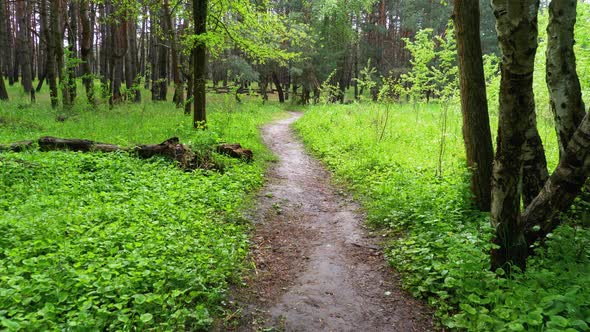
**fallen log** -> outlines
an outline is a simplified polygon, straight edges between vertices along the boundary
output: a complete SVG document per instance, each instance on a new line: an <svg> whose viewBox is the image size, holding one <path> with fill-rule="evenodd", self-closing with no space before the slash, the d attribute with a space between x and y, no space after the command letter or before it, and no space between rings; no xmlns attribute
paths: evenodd
<svg viewBox="0 0 590 332"><path fill-rule="evenodd" d="M29 140L25 140L27 141L21 141L9 144L0 144L0 152L21 152L32 147L34 142Z"/></svg>
<svg viewBox="0 0 590 332"><path fill-rule="evenodd" d="M253 159L253 153L251 150L242 148L241 144L221 144L217 146L217 152L221 154L227 155L231 157L236 158L242 159L249 162Z"/></svg>
<svg viewBox="0 0 590 332"><path fill-rule="evenodd" d="M112 144L83 139L69 139L46 136L34 141L22 141L9 144L0 145L0 152L21 152L27 149L34 148L36 142L40 151L51 151L64 150L82 152L103 152L108 153L120 151L127 152L134 154L141 158L145 159L157 156L162 156L177 162L182 169L187 170L194 170L198 168L215 169L219 168L210 160L208 152L202 155L193 151L187 146L180 143L179 138L173 137L159 144L138 145L131 148L127 148ZM251 161L253 157L252 151L247 149L243 149L240 144L222 144L216 147L216 151L231 157Z"/></svg>

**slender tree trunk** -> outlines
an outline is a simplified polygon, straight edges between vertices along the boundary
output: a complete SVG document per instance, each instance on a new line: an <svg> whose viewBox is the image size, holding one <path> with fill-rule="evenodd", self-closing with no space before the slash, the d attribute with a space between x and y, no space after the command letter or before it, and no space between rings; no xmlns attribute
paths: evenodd
<svg viewBox="0 0 590 332"><path fill-rule="evenodd" d="M50 96L52 108L56 108L58 104L57 70L56 55L56 44L60 41L59 24L59 14L60 8L58 0L49 0L50 7L49 20L47 20L46 5L46 0L41 0L41 10L42 24L46 24L43 29L47 33L46 37L47 42L47 78L50 90Z"/></svg>
<svg viewBox="0 0 590 332"><path fill-rule="evenodd" d="M9 99L5 85L4 79L2 74L0 72L0 100L7 100Z"/></svg>
<svg viewBox="0 0 590 332"><path fill-rule="evenodd" d="M275 84L277 88L277 91L280 104L285 102L285 98L284 93L282 88L281 83L277 74L276 71L273 71L272 73L272 77Z"/></svg>
<svg viewBox="0 0 590 332"><path fill-rule="evenodd" d="M191 51L191 53L189 56L188 63L187 87L187 100L184 107L185 107L184 112L185 115L190 115L191 113L191 109L193 101L194 85L193 81L194 81L193 77L194 69L194 57L193 52L195 51Z"/></svg>
<svg viewBox="0 0 590 332"><path fill-rule="evenodd" d="M111 89L112 93L111 98L111 104L116 104L122 102L121 88L123 77L124 60L127 52L127 26L128 22L125 20L124 20L112 26L113 37L113 48L111 61L112 65L111 80Z"/></svg>
<svg viewBox="0 0 590 332"><path fill-rule="evenodd" d="M19 64L21 68L21 83L26 94L30 94L32 89L32 76L31 57L29 35L29 27L30 21L27 12L27 4L26 0L16 0L15 4L16 8L16 17L18 21L17 32L17 51L16 49Z"/></svg>
<svg viewBox="0 0 590 332"><path fill-rule="evenodd" d="M165 101L167 100L168 78L168 66L169 48L166 41L169 40L163 34L170 29L168 26L165 19L161 19L160 22L163 31L161 38L157 41L159 42L158 55L158 91L159 95L158 100Z"/></svg>
<svg viewBox="0 0 590 332"><path fill-rule="evenodd" d="M493 0L492 3L497 20L496 24L499 42L503 57L500 97L499 122L496 157L494 163L492 185L491 222L496 231L494 242L498 247L491 251L491 269L506 268L510 263L524 269L528 252L528 246L519 220L520 214L521 183L524 160L523 155L527 140L526 134L531 124L530 120L534 113L534 98L532 84L534 65L534 59L537 47L537 24L538 0L528 0L509 2L502 0Z"/></svg>
<svg viewBox="0 0 590 332"><path fill-rule="evenodd" d="M180 74L178 54L179 55L176 39L176 33L175 28L173 24L172 15L169 6L169 0L164 0L164 9L166 24L168 30L167 32L170 40L171 52L171 59L172 71L174 83L174 93L173 100L175 103L177 108L181 108L183 106L184 102L183 83Z"/></svg>
<svg viewBox="0 0 590 332"><path fill-rule="evenodd" d="M72 61L77 58L77 49L76 49L78 33L78 21L79 9L77 1L72 1L69 5L69 19L67 25L67 31L68 49L64 71L65 76L64 79L64 106L71 107L74 103L76 95L76 83L75 79L76 73L75 74L76 65Z"/></svg>
<svg viewBox="0 0 590 332"><path fill-rule="evenodd" d="M105 18L112 13L110 0L107 0L103 3L99 4L99 12L101 19L100 24L100 37L101 41L100 46L100 67L101 89L101 98L110 98L111 85L110 82L111 63L110 58L110 52L112 52L112 39L111 26Z"/></svg>
<svg viewBox="0 0 590 332"><path fill-rule="evenodd" d="M9 30L10 22L7 9L7 0L0 0L0 56L2 57L0 62L2 66L0 68L0 73L2 72L9 77L11 60L11 50L9 38L10 34Z"/></svg>
<svg viewBox="0 0 590 332"><path fill-rule="evenodd" d="M473 171L471 178L471 189L474 196L476 206L483 211L489 211L491 200L491 181L493 157L493 151L487 104L486 86L483 68L480 33L479 1L467 0L454 0L454 17L457 36L457 47L459 63L461 99L463 120L463 135L467 158L468 167Z"/></svg>
<svg viewBox="0 0 590 332"><path fill-rule="evenodd" d="M85 87L87 99L90 105L94 106L96 103L94 92L94 80L91 69L91 65L93 41L93 31L88 14L89 2L88 0L82 0L80 4L81 37L80 49L81 47L81 58L82 62L81 66L82 72L82 80Z"/></svg>
<svg viewBox="0 0 590 332"><path fill-rule="evenodd" d="M141 102L141 92L140 88L141 84L140 66L139 61L137 56L138 54L137 31L137 22L134 20L130 27L128 32L129 42L129 52L131 56L131 63L133 82L133 100L136 104Z"/></svg>
<svg viewBox="0 0 590 332"><path fill-rule="evenodd" d="M205 44L199 41L194 48L194 113L193 126L196 128L202 127L206 122L206 102L207 54L207 49ZM193 16L195 27L195 34L198 36L202 35L206 33L208 0L193 0Z"/></svg>

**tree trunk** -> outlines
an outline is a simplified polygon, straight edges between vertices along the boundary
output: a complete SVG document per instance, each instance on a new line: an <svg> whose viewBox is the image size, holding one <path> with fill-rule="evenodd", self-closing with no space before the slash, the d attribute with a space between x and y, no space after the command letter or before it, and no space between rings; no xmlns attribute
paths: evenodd
<svg viewBox="0 0 590 332"><path fill-rule="evenodd" d="M167 100L168 78L168 66L169 48L166 42L169 39L163 35L169 28L167 24L165 19L161 19L160 22L163 31L161 36L159 40L158 61L158 89L159 95L158 100L165 101Z"/></svg>
<svg viewBox="0 0 590 332"><path fill-rule="evenodd" d="M5 64L7 59L6 54L9 49L10 49L7 44L6 27L5 23L6 21L5 13L4 9L6 0L0 0L0 56L2 57L0 60L0 100L8 100L8 96L4 80L3 70L5 74L7 73Z"/></svg>
<svg viewBox="0 0 590 332"><path fill-rule="evenodd" d="M543 144L538 132L535 109L529 111L530 117L529 122L529 126L525 135L526 139L526 143L523 152L522 188L522 201L524 207L528 206L541 190L549 177Z"/></svg>
<svg viewBox="0 0 590 332"><path fill-rule="evenodd" d="M554 117L559 146L560 156L563 156L573 133L579 125L585 114L585 107L582 98L580 83L577 75L574 48L574 28L576 21L577 0L553 0L549 6L549 24L547 28L546 79L550 95L550 102Z"/></svg>
<svg viewBox="0 0 590 332"><path fill-rule="evenodd" d="M111 30L113 34L112 41L113 49L112 47L111 62L112 66L111 71L111 91L112 91L110 103L112 105L122 102L121 87L123 80L123 72L125 57L127 51L128 39L127 35L128 29L128 22L126 18L123 18L117 23L113 23Z"/></svg>
<svg viewBox="0 0 590 332"><path fill-rule="evenodd" d="M58 104L58 95L57 78L56 65L57 67L56 58L56 44L60 41L59 24L59 10L60 12L59 0L49 0L50 7L49 20L47 20L46 5L46 0L41 0L41 14L42 22L50 22L42 29L47 32L47 35L47 78L50 90L51 108L56 108Z"/></svg>
<svg viewBox="0 0 590 332"><path fill-rule="evenodd" d="M3 75L2 75L0 71L0 100L6 100L10 99L8 97L7 91L6 89Z"/></svg>
<svg viewBox="0 0 590 332"><path fill-rule="evenodd" d="M188 65L188 72L186 76L187 80L187 99L184 108L184 114L186 115L190 115L191 113L191 109L193 100L194 86L193 80L194 64L193 66L194 60L193 52L192 50L190 56L189 54Z"/></svg>
<svg viewBox="0 0 590 332"><path fill-rule="evenodd" d="M87 99L90 105L94 106L96 103L94 92L94 79L92 74L90 62L92 58L93 34L94 36L93 28L90 23L90 20L88 15L89 1L87 0L82 0L80 4L81 35L82 35L80 46L81 50L81 58L82 80L85 87Z"/></svg>
<svg viewBox="0 0 590 332"><path fill-rule="evenodd" d="M74 103L76 95L76 90L75 71L76 65L72 62L77 58L76 49L78 30L78 20L79 10L77 1L72 1L69 5L69 20L66 26L67 30L68 49L64 71L65 76L63 89L64 99L64 106L71 107Z"/></svg>
<svg viewBox="0 0 590 332"><path fill-rule="evenodd" d="M491 181L493 157L493 151L487 104L486 86L483 67L480 34L479 7L478 1L468 0L454 0L454 17L457 36L457 46L460 77L461 107L463 118L463 135L467 158L468 167L473 171L471 178L471 187L476 206L483 211L489 211L491 200Z"/></svg>
<svg viewBox="0 0 590 332"><path fill-rule="evenodd" d="M10 41L11 36L10 21L8 10L8 0L0 0L0 51L1 61L2 67L0 67L0 73L2 73L11 79L11 74L12 54L11 49L12 49Z"/></svg>
<svg viewBox="0 0 590 332"><path fill-rule="evenodd" d="M277 91L280 104L285 102L285 98L281 83L277 74L276 71L273 71L272 76L274 82L277 88Z"/></svg>
<svg viewBox="0 0 590 332"><path fill-rule="evenodd" d="M21 67L21 83L26 94L30 94L32 89L32 76L31 57L29 35L29 25L30 21L28 15L27 4L26 0L16 0L15 4L16 8L16 17L18 21L17 32L17 48L16 52L19 60L19 64Z"/></svg>
<svg viewBox="0 0 590 332"><path fill-rule="evenodd" d="M541 192L527 207L522 217L527 239L531 243L544 237L559 225L558 213L564 211L569 208L579 193L587 178L590 159L588 155L590 132L587 115L584 109L580 85L576 70L575 54L573 49L574 41L574 27L576 20L576 12L577 0L553 0L549 6L549 15L547 57L547 71L546 76L560 149L560 162L557 168L546 183Z"/></svg>
<svg viewBox="0 0 590 332"><path fill-rule="evenodd" d="M496 25L502 57L502 74L500 94L499 121L497 148L493 171L492 182L491 222L496 231L493 242L499 247L492 250L491 257L492 270L512 264L524 269L528 252L528 247L523 230L519 222L522 172L524 161L523 154L527 139L526 135L534 115L534 98L532 86L534 59L537 47L537 24L538 0L513 1L493 0L492 3L497 20Z"/></svg>
<svg viewBox="0 0 590 332"><path fill-rule="evenodd" d="M184 103L184 97L182 80L180 74L179 64L179 60L178 56L179 54L176 39L176 33L175 28L173 24L172 15L169 6L169 0L164 0L164 6L163 6L165 15L168 37L169 35L171 50L171 59L172 71L174 83L174 91L173 102L175 102L177 108L181 108Z"/></svg>
<svg viewBox="0 0 590 332"><path fill-rule="evenodd" d="M197 42L194 48L194 112L193 127L198 128L203 127L206 123L206 89L207 67L207 48L204 42ZM206 33L208 1L206 0L193 0L193 16L195 27L195 33L197 36L201 36Z"/></svg>

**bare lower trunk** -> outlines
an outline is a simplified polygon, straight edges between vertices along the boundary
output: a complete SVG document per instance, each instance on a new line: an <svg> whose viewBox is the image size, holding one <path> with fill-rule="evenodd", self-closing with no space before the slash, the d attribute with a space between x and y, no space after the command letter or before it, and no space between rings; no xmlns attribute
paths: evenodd
<svg viewBox="0 0 590 332"><path fill-rule="evenodd" d="M9 99L5 85L4 78L0 71L0 100L7 100Z"/></svg>
<svg viewBox="0 0 590 332"><path fill-rule="evenodd" d="M523 206L528 206L541 190L549 177L543 144L538 132L536 120L536 114L534 110L529 112L530 119L529 126L525 135L526 139L523 156L522 187L522 198Z"/></svg>
<svg viewBox="0 0 590 332"><path fill-rule="evenodd" d="M285 98L284 93L282 88L281 83L278 76L276 72L273 72L272 75L273 80L277 88L277 91L280 104L285 102Z"/></svg>

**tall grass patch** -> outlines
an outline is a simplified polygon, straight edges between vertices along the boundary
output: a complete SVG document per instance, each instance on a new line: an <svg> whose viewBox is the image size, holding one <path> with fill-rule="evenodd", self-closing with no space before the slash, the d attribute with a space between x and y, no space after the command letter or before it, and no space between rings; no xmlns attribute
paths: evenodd
<svg viewBox="0 0 590 332"><path fill-rule="evenodd" d="M529 269L524 273L514 273L512 278L504 278L488 270L491 233L488 214L479 212L472 207L469 189L469 171L466 167L459 112L448 110L445 128L437 105L392 105L364 104L343 106L321 106L310 108L296 126L307 147L334 171L336 179L349 185L367 208L369 223L389 233L392 239L386 251L388 261L402 274L405 287L416 296L423 298L437 308L437 315L446 327L476 331L555 331L559 330L586 331L590 320L590 293L586 286L589 280L590 235L582 220L576 219L556 231L534 258L529 261ZM557 156L555 137L550 123L541 120L540 127L551 167L555 165ZM384 130L383 140L379 135Z"/></svg>

